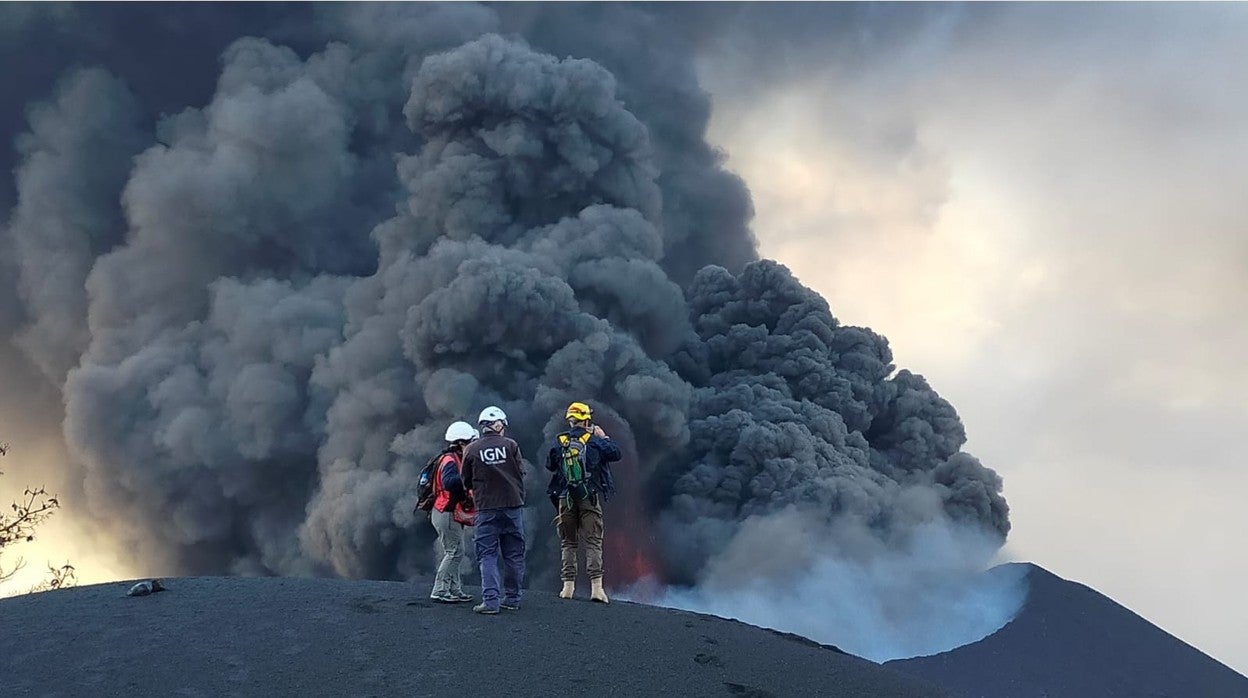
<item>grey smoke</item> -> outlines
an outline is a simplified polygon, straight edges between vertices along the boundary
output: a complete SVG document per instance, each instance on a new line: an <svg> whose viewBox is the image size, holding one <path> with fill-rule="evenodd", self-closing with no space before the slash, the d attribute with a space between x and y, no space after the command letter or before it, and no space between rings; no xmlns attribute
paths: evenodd
<svg viewBox="0 0 1248 698"><path fill-rule="evenodd" d="M162 573L327 574L401 579L429 570L428 531L412 515L417 471L448 421L470 417L485 403L502 406L531 462L569 400L589 400L624 442L638 444L633 468L645 497L618 505L643 508L657 529L614 532L641 550L654 533L666 581L690 584L723 580L726 558L752 569L770 552L748 544L754 530L801 517L801 543L844 528L861 532L869 559L919 549L932 526L955 525L1000 544L1010 528L999 477L961 449L966 436L955 411L919 375L896 370L886 340L867 329L840 325L824 301L776 262L756 260L747 191L703 138L710 109L679 26L641 7L550 8L366 4L293 15L225 46L207 101L164 109L122 81L153 82L146 74L74 73L31 114L7 233L22 299L20 345L63 393L65 435L85 497L81 503L145 569ZM552 578L554 553L540 471L529 477L535 584Z"/></svg>
<svg viewBox="0 0 1248 698"><path fill-rule="evenodd" d="M124 227L118 200L129 173L132 158L144 144L136 101L122 82L101 69L88 69L69 74L58 88L55 102L34 104L29 110L30 130L16 141L24 162L15 174L21 196L11 213L8 233L22 267L16 289L33 320L16 339L51 382L60 384L86 348L89 338L86 322L87 301L84 284L95 258L120 242Z"/></svg>
<svg viewBox="0 0 1248 698"><path fill-rule="evenodd" d="M793 505L830 524L851 519L891 540L937 517L984 526L1003 540L1008 531L1008 508L1000 493L1000 478L959 449L966 437L955 411L918 376L904 370L893 375L892 357L885 340L864 328L840 326L821 297L802 286L779 264L763 261L752 263L737 277L717 266L704 268L687 291L697 335L679 359L696 388L690 414L692 456L670 461L673 495L663 513L665 537L680 543L670 561L674 571L691 578L725 545L742 518L775 513ZM936 506L915 506L914 491L922 491Z"/></svg>

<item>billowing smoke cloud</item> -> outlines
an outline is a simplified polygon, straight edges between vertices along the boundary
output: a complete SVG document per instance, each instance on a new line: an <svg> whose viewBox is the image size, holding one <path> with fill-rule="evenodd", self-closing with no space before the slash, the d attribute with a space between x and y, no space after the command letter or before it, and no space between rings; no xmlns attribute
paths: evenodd
<svg viewBox="0 0 1248 698"><path fill-rule="evenodd" d="M84 285L94 259L120 242L124 228L118 199L130 171L130 160L145 144L139 125L138 105L124 84L103 70L91 69L69 74L60 87L55 103L36 105L30 112L30 131L16 141L24 161L16 176L20 199L11 213L8 231L16 258L21 261L18 292L33 320L16 340L49 379L59 385L87 347L89 336L86 320L87 301Z"/></svg>
<svg viewBox="0 0 1248 698"><path fill-rule="evenodd" d="M1008 530L1007 510L996 475L959 450L966 437L954 410L919 377L904 370L889 378L893 368L886 340L863 328L839 326L823 299L796 281L782 266L770 261L753 262L737 277L718 267L702 269L687 293L698 337L679 359L696 387L690 414L691 458L674 461L672 497L664 513L667 536L687 547L674 559L688 576L705 565L706 557L728 540L742 518L773 513L794 505L829 524L851 519L887 538L905 533L937 516L983 526L1004 537Z"/></svg>
<svg viewBox="0 0 1248 698"><path fill-rule="evenodd" d="M156 112L120 78L96 69L71 74L30 116L8 228L23 311L17 342L64 395L64 434L84 486L84 505L147 569L184 573L317 574L399 579L430 570L429 531L412 515L417 471L448 423L498 403L532 463L571 399L589 400L629 454L611 552L617 584L648 574L711 588L772 554L758 532L785 529L817 559L844 559L850 548L811 546L831 531L854 530L868 542L853 553L867 562L922 547L931 527L958 526L1000 545L1010 526L998 476L960 449L966 438L956 412L916 374L895 370L886 340L867 329L840 325L822 300L777 263L755 260L748 194L703 139L710 104L695 82L692 50L644 8L551 9L408 5L331 8L238 38L224 49L210 100ZM552 578L555 545L540 464L528 480L535 583Z"/></svg>

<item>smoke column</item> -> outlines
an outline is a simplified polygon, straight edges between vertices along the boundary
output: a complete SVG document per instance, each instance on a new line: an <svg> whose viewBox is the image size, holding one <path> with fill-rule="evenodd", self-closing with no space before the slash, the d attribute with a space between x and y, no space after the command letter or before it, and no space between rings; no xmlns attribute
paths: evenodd
<svg viewBox="0 0 1248 698"><path fill-rule="evenodd" d="M327 6L283 12L268 6L210 6L189 29L169 7L155 12L156 39L134 34L110 6L2 7L13 45L62 43L78 65L64 64L54 87L30 98L16 141L16 163L0 286L21 302L0 319L0 328L29 361L5 370L37 371L60 391L77 495L70 505L105 527L140 567L163 573L319 575L403 579L431 570L430 530L412 515L417 472L450 421L472 417L486 403L502 406L528 459L532 585L552 583L558 553L540 463L569 400L589 400L626 449L621 494L608 509L610 582L620 586L646 578L675 586L658 600L740 616L741 597L769 577L790 599L805 598L804 579L827 579L844 599L923 597L881 582L912 574L944 605L948 587L980 570L1010 530L1000 477L961 449L966 437L956 411L917 374L895 368L886 340L868 329L840 325L824 301L775 262L755 258L748 192L703 138L710 110L678 22L643 7L500 7L423 5ZM159 46L182 32L219 51L219 63L164 61L108 66L111 46ZM939 638L917 647L861 643L880 656L958 643L1013 614L1007 602L957 639ZM754 622L793 626L792 605L771 611ZM876 618L846 625L858 636L888 632ZM105 28L88 45L86 25Z"/></svg>

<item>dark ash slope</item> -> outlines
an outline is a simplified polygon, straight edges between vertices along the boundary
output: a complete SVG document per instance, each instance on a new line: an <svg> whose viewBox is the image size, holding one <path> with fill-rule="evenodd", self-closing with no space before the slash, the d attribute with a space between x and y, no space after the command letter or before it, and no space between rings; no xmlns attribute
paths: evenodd
<svg viewBox="0 0 1248 698"><path fill-rule="evenodd" d="M5 696L226 695L300 695L407 696L479 693L515 696L587 695L774 696L941 696L941 691L862 659L798 638L719 618L626 603L597 606L586 601L564 602L547 593L530 592L521 611L493 617L475 616L467 606L431 605L426 584L286 578L186 578L169 581L170 591L136 599L124 595L130 583L114 583L0 600L0 686Z"/></svg>
<svg viewBox="0 0 1248 698"><path fill-rule="evenodd" d="M1089 587L1063 579L1039 567L1028 564L1029 596L1019 616L994 634L978 642L935 656L888 662L886 666L929 680L968 698L1038 698L1046 695L1067 698L1242 698L1248 695L1248 679Z"/></svg>

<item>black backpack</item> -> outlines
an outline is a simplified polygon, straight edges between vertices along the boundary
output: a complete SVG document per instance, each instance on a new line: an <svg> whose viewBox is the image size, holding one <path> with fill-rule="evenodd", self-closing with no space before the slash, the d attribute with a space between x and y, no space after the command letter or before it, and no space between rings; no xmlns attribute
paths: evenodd
<svg viewBox="0 0 1248 698"><path fill-rule="evenodd" d="M437 478L436 470L443 456L450 452L450 449L445 449L432 457L420 471L418 483L416 510L428 512L432 510L438 493L436 486Z"/></svg>

